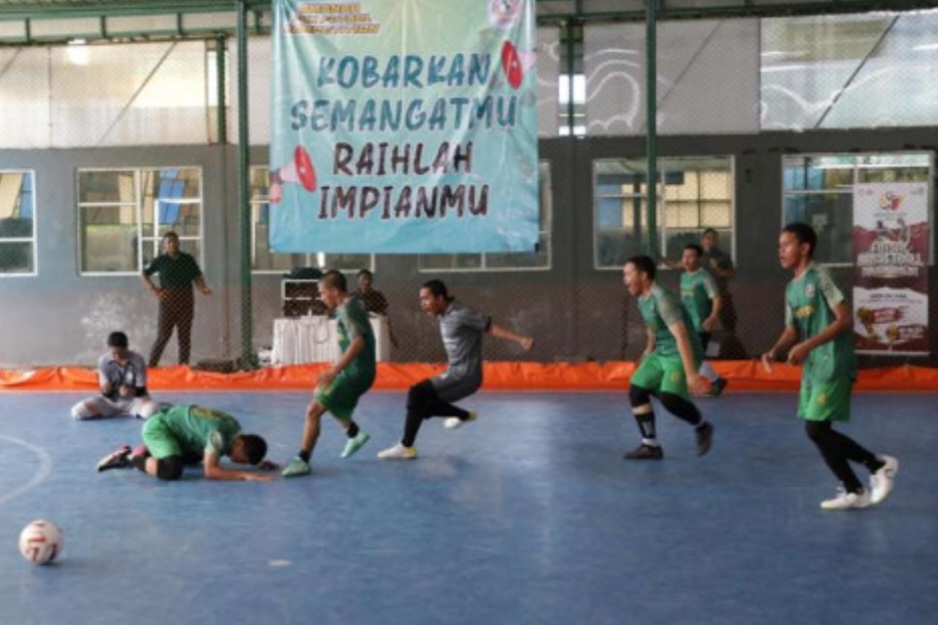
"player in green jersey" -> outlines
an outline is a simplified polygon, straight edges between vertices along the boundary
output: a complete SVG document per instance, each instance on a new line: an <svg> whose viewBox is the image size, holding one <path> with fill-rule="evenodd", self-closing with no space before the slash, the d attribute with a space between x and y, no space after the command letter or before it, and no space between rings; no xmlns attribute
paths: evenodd
<svg viewBox="0 0 938 625"><path fill-rule="evenodd" d="M691 317L693 328L699 338L705 354L710 340L711 334L719 324L719 317L722 306L722 299L715 279L703 266L701 260L703 249L698 245L691 243L685 246L682 256L682 265L685 271L681 274L680 285L681 299ZM717 374L705 359L699 372L711 382L710 396L719 396L727 385L727 380Z"/></svg>
<svg viewBox="0 0 938 625"><path fill-rule="evenodd" d="M332 367L320 375L314 398L307 407L304 428L300 450L283 471L284 478L309 474L311 470L309 462L320 433L320 420L325 411L331 412L345 431L348 439L341 457L346 458L354 454L370 439L369 435L358 427L352 416L360 397L371 388L376 375L375 340L367 313L359 298L348 293L346 278L340 271L330 270L323 275L318 284L320 298L330 309L335 311L339 345L342 355Z"/></svg>
<svg viewBox="0 0 938 625"><path fill-rule="evenodd" d="M889 456L877 456L845 435L833 429L833 421L849 421L851 395L857 367L852 340L852 312L846 300L826 270L814 264L812 258L818 236L808 224L794 223L784 227L779 240L779 259L783 268L793 270L794 277L786 288L786 302L785 329L775 344L762 358L766 370L771 372L771 364L787 350L787 361L792 364L803 364L802 381L797 415L804 420L807 435L818 448L827 466L843 484L838 496L821 502L821 509L840 510L863 508L882 502L892 491L899 461ZM850 461L864 465L871 472L870 487L865 489L850 465Z"/></svg>
<svg viewBox="0 0 938 625"><path fill-rule="evenodd" d="M206 479L268 481L274 477L268 473L230 469L220 466L220 459L227 455L233 462L253 465L268 471L278 468L275 464L264 460L267 448L265 440L257 435L243 433L239 422L232 416L223 412L195 405L176 405L164 407L148 419L142 429L143 444L133 451L129 445L123 445L100 461L97 466L98 471L120 468L133 467L162 480L177 480L182 477L185 466L202 462Z"/></svg>
<svg viewBox="0 0 938 625"><path fill-rule="evenodd" d="M655 283L656 264L649 256L633 256L624 266L623 275L629 294L637 298L640 311L647 328L648 342L641 361L630 382L630 400L642 437L641 445L624 456L628 459L663 459L663 451L656 437L654 414L651 401L655 395L669 412L696 427L697 455L707 454L712 444L713 426L705 420L690 399L688 389L698 393L706 392L706 383L698 373L703 354L698 337L694 332L689 314L677 297Z"/></svg>

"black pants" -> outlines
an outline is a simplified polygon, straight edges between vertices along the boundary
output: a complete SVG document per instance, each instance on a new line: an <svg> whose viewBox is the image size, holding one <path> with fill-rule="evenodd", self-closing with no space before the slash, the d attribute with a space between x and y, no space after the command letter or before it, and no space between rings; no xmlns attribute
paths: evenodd
<svg viewBox="0 0 938 625"><path fill-rule="evenodd" d="M155 367L159 364L164 348L171 337L174 327L177 331L179 364L189 364L191 343L191 329L194 316L194 295L191 287L172 287L166 289L159 303L158 335L151 350L148 366Z"/></svg>

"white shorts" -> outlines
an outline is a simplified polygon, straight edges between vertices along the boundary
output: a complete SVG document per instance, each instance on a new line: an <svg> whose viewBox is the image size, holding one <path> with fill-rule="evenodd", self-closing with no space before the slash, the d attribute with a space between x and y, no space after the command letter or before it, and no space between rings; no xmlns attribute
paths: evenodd
<svg viewBox="0 0 938 625"><path fill-rule="evenodd" d="M99 395L84 399L72 407L72 417L79 420L124 416L128 416L145 419L158 410L159 406L148 396L112 399Z"/></svg>

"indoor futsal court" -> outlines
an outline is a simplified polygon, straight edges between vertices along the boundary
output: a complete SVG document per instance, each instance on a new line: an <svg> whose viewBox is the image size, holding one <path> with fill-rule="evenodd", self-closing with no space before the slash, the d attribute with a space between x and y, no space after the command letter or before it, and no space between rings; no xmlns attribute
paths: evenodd
<svg viewBox="0 0 938 625"><path fill-rule="evenodd" d="M36 568L19 558L11 536L0 553L0 586L5 622L44 625L68 620L77 623L320 623L676 623L778 625L794 622L878 624L928 623L938 604L933 588L938 480L930 459L936 443L933 394L862 394L850 433L865 439L877 433L878 444L904 462L896 493L878 509L847 514L824 513L816 505L833 484L791 417L793 398L785 394L737 393L703 405L718 430L712 453L695 458L689 427L673 418L660 420L666 462L628 465L620 456L636 439L620 393L489 393L475 399L479 421L450 432L437 419L425 425L417 461L394 463L377 461L374 452L400 435L402 394L374 392L362 401L360 423L372 433L372 442L354 457L340 461L341 433L326 423L312 478L261 483L207 483L194 468L179 483L160 483L132 469L95 473L95 461L118 443L139 439L140 420L71 421L62 411L77 395L2 394L0 527L17 528L26 517L50 517L60 522L66 540L61 562ZM284 460L294 451L298 419L307 398L303 393L205 393L169 395L169 401L204 403L238 415L247 429L267 435L273 459Z"/></svg>
<svg viewBox="0 0 938 625"><path fill-rule="evenodd" d="M935 269L938 111L938 0L0 0L0 625L933 625L938 622L938 274Z"/></svg>

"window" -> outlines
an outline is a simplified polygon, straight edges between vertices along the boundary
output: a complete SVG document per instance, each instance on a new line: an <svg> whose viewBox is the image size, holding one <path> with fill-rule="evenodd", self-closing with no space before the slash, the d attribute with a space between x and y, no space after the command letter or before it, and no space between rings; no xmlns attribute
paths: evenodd
<svg viewBox="0 0 938 625"><path fill-rule="evenodd" d="M813 257L818 263L852 265L854 260L853 241L853 186L858 183L879 182L930 182L932 178L932 163L929 153L812 155L786 156L783 161L783 224L801 221L812 226L818 234L818 244Z"/></svg>
<svg viewBox="0 0 938 625"><path fill-rule="evenodd" d="M0 276L9 275L36 275L36 245L34 179L34 173L30 171L0 171Z"/></svg>
<svg viewBox="0 0 938 625"><path fill-rule="evenodd" d="M733 163L730 157L684 157L658 159L658 248L664 257L678 258L686 243L699 241L704 231L710 227L718 231L722 250L734 257L734 210ZM595 160L593 168L594 208L594 262L597 269L620 269L630 256L648 252L647 166L644 159Z"/></svg>
<svg viewBox="0 0 938 625"><path fill-rule="evenodd" d="M138 273L160 253L161 237L170 231L175 231L179 236L181 250L193 255L202 265L202 207L201 170L197 168L147 168L111 170L82 170L78 172L79 247L81 272L85 274L108 273Z"/></svg>
<svg viewBox="0 0 938 625"><path fill-rule="evenodd" d="M280 254L269 248L268 240L269 228L269 168L265 166L255 166L250 168L250 198L252 221L252 270L257 273L285 273L295 268L306 267L330 268L348 272L356 272L364 268L374 271L375 265L375 254L314 253Z"/></svg>
<svg viewBox="0 0 938 625"><path fill-rule="evenodd" d="M540 161L538 168L539 219L539 239L536 249L530 252L509 252L454 254L435 254L419 255L419 268L421 272L497 271L549 270L551 266L551 241L552 191L549 161Z"/></svg>

